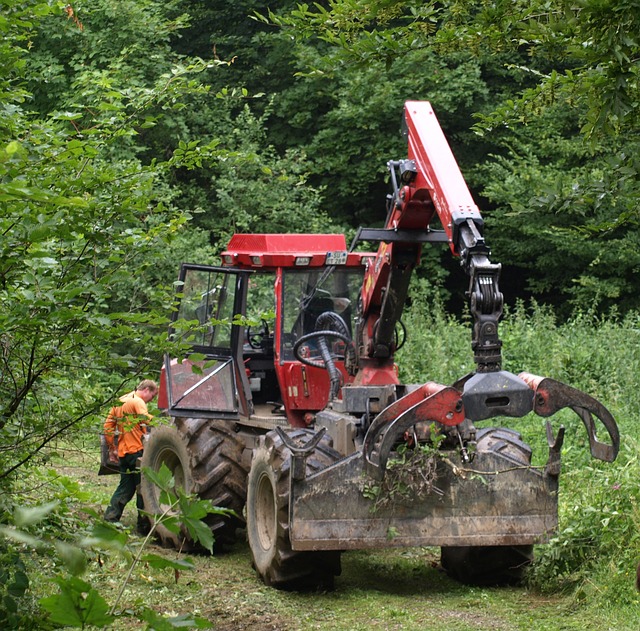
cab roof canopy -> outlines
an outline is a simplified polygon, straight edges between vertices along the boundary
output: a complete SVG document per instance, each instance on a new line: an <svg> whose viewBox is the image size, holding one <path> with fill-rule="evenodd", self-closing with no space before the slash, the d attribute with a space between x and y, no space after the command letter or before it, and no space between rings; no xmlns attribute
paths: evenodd
<svg viewBox="0 0 640 631"><path fill-rule="evenodd" d="M363 257L373 255L362 253L348 253L344 234L234 234L230 240L226 250L221 255L223 265L252 269L282 267L315 267L334 264L353 266L363 265Z"/></svg>

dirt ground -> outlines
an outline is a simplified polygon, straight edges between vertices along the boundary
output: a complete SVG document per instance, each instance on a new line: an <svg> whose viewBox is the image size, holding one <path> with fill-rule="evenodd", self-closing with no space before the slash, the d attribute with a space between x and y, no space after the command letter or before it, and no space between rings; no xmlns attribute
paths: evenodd
<svg viewBox="0 0 640 631"><path fill-rule="evenodd" d="M191 556L196 569L175 574L172 570L156 570L141 562L134 570L120 608L122 612L132 614L144 604L167 616L187 615L202 618L221 631L385 630L424 631L450 629L458 631L544 631L626 629L623 625L610 626L606 612L601 616L581 615L574 599L544 596L521 588L492 589L463 586L449 579L439 568L439 550L432 548L393 549L344 553L342 557L342 571L332 591L307 593L280 591L264 586L251 567L251 557L244 532L239 530L237 543L220 554ZM97 476L98 451L82 449L62 454L56 468L58 473L77 481L92 499L92 506L98 513L103 510L118 481L117 476ZM129 561L120 555L111 554L90 567L87 578L112 603L126 573ZM135 505L132 501L123 515L123 525L131 529L131 549L134 553L144 540L132 533L135 522ZM133 615L120 618L113 628L117 630L143 629ZM151 543L147 552L174 558L180 554Z"/></svg>

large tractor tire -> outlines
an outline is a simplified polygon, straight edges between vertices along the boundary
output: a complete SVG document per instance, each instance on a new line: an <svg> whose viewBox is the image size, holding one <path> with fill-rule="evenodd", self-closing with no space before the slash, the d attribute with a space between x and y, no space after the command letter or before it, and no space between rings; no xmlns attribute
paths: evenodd
<svg viewBox="0 0 640 631"><path fill-rule="evenodd" d="M301 552L292 550L289 535L289 478L291 454L276 432L272 431L263 437L254 454L248 481L247 508L247 534L252 554L254 567L265 584L282 589L329 589L333 587L334 576L341 574L340 551ZM330 440L325 436L307 459L306 465L307 475L325 468L340 458L339 453L332 449ZM292 440L304 445L314 434L308 430L294 430L288 434Z"/></svg>
<svg viewBox="0 0 640 631"><path fill-rule="evenodd" d="M516 585L522 581L526 569L533 560L533 545L519 545L517 546L462 546L442 547L441 552L441 565L448 575L463 584L481 586ZM516 465L531 465L531 447L522 441L518 432L505 428L485 428L478 431L477 438L477 454L493 452L505 457Z"/></svg>
<svg viewBox="0 0 640 631"><path fill-rule="evenodd" d="M236 528L243 525L241 516L246 499L247 470L242 466L243 441L228 422L199 418L175 419L175 426L165 426L154 428L145 447L141 465L157 472L164 463L173 474L176 485L189 494L197 494L199 498L211 500L214 506L232 509L237 517L214 515L209 515L205 520L214 535L216 546L233 540ZM178 534L172 532L159 522L156 526L156 532L163 545L185 551L199 548L184 529ZM143 475L141 489L146 510L154 521L154 515L161 515L168 508L160 504L160 490Z"/></svg>

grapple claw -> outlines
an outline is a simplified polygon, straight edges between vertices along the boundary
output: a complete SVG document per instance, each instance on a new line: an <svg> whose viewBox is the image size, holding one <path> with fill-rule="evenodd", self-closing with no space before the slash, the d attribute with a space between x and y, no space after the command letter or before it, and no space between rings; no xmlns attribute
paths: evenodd
<svg viewBox="0 0 640 631"><path fill-rule="evenodd" d="M560 473L561 451L562 445L564 441L565 430L564 426L560 426L558 434L554 436L553 430L550 421L546 420L546 428L547 440L549 448L549 456L545 471L550 475L558 477Z"/></svg>
<svg viewBox="0 0 640 631"><path fill-rule="evenodd" d="M547 417L564 408L570 408L580 417L586 428L589 439L591 455L595 458L609 462L614 461L619 451L620 440L619 431L614 418L604 405L594 398L579 390L556 380L538 376L523 372L518 375L534 392L534 412L543 417ZM611 444L607 444L598 440L594 416L600 420L609 434Z"/></svg>
<svg viewBox="0 0 640 631"><path fill-rule="evenodd" d="M384 473L388 457L397 438L410 428L421 422L435 421L447 426L453 427L463 422L465 417L460 392L456 389L431 382L428 383L392 403L374 419L365 437L363 451L365 464L370 475L380 479Z"/></svg>

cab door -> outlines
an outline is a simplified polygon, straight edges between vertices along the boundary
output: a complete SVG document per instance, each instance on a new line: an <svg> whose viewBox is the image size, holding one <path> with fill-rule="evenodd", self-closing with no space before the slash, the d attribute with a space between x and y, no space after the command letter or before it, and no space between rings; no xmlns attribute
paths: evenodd
<svg viewBox="0 0 640 631"><path fill-rule="evenodd" d="M251 272L243 270L191 264L182 264L178 283L176 308L173 314L169 337L184 350L180 358L166 356L162 372L158 405L172 416L183 417L210 417L234 419L250 413L251 397L245 372L242 368L242 326L233 324L235 315L244 315L246 304L247 279Z"/></svg>

